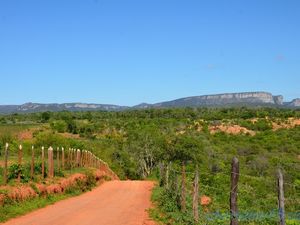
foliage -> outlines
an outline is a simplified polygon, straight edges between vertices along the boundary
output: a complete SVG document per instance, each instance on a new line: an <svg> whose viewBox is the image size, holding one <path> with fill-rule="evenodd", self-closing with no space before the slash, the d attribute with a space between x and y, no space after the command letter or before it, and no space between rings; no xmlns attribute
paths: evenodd
<svg viewBox="0 0 300 225"><path fill-rule="evenodd" d="M245 120L241 121L240 123L242 126L247 128L251 130L258 131L265 131L270 130L272 129L272 125L271 122L266 119L261 118L257 120L258 121L253 122Z"/></svg>
<svg viewBox="0 0 300 225"><path fill-rule="evenodd" d="M8 172L8 180L10 180L17 179L19 174L20 174L20 178L22 182L28 182L30 179L30 177L26 174L23 166L18 164L14 164L10 165L10 166L8 170L9 174Z"/></svg>
<svg viewBox="0 0 300 225"><path fill-rule="evenodd" d="M50 123L52 129L60 133L63 133L67 131L67 128L68 124L63 120L57 120L52 122L51 121L51 125Z"/></svg>
<svg viewBox="0 0 300 225"><path fill-rule="evenodd" d="M275 171L279 168L283 169L285 182L286 212L299 212L300 186L299 160L300 138L300 126L293 127L286 129L272 130L272 123L287 123L289 118L300 118L300 110L267 108L255 108L237 107L235 108L203 108L159 109L132 110L116 112L55 112L24 114L16 114L3 116L1 121L6 124L3 132L14 126L14 130L23 123L31 123L41 128L35 134L35 138L26 143L26 149L30 149L30 144L34 144L37 150L45 146L87 149L108 163L113 170L123 179L143 179L155 172L159 164L172 162L173 170L180 171L181 162L186 162L189 191L191 191L191 183L195 167L199 166L200 176L200 192L212 198L212 203L207 209L209 213L221 212L225 215L228 211L228 195L230 187L230 163L233 156L238 156L240 163L241 174L239 190L239 207L241 212L270 212L277 208L276 177ZM170 193L161 189L157 195L160 206L167 218L164 223L175 224L190 224L191 213L183 215L177 208L178 193ZM255 135L249 135L241 134L233 135L222 132L211 134L210 129L212 125L235 124L253 131ZM15 154L19 141L13 136L11 151ZM215 215L212 224L225 224L224 219L217 219ZM170 176L174 178L180 176L173 171ZM189 211L191 203L188 199ZM31 152L24 150L27 155ZM244 224L251 224L251 220Z"/></svg>
<svg viewBox="0 0 300 225"><path fill-rule="evenodd" d="M51 115L51 112L45 112L41 113L41 122L45 123L46 122L50 119Z"/></svg>

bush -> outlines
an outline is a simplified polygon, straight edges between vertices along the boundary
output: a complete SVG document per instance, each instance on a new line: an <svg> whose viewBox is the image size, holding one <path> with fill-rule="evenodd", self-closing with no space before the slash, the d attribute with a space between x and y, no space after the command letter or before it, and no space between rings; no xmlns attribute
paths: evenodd
<svg viewBox="0 0 300 225"><path fill-rule="evenodd" d="M67 123L63 120L56 120L58 121L53 121L50 125L52 129L60 133L62 133L66 132L67 128Z"/></svg>
<svg viewBox="0 0 300 225"><path fill-rule="evenodd" d="M24 167L23 165L13 164L11 165L10 166L8 170L8 180L10 180L17 179L19 174L20 174L21 182L23 182L24 183L29 181L30 179L30 174L29 177L27 173L25 173Z"/></svg>
<svg viewBox="0 0 300 225"><path fill-rule="evenodd" d="M40 147L43 146L47 147L52 146L66 146L66 142L67 142L63 137L57 134L55 134L51 132L42 132L44 133L39 133L36 137L35 145Z"/></svg>

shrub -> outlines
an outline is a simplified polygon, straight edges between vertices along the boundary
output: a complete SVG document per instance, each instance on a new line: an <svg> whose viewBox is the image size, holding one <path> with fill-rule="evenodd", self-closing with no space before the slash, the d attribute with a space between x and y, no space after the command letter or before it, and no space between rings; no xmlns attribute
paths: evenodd
<svg viewBox="0 0 300 225"><path fill-rule="evenodd" d="M63 120L56 120L58 121L53 121L50 125L52 129L60 133L62 133L66 131L67 129L67 123Z"/></svg>
<svg viewBox="0 0 300 225"><path fill-rule="evenodd" d="M10 164L8 175L8 180L17 179L19 174L20 174L21 182L28 182L30 179L30 174L28 177L28 174L24 173L25 169L24 171L24 167L23 165L13 164L11 166Z"/></svg>

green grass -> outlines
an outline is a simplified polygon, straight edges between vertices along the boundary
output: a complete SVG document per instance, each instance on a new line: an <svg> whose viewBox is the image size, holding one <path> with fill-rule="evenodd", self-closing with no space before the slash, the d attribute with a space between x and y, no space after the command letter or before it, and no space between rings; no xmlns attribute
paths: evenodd
<svg viewBox="0 0 300 225"><path fill-rule="evenodd" d="M162 192L162 188L158 187L160 186L155 186L152 191L151 199L152 203L153 201L154 207L149 209L149 214L151 218L160 224L169 224L169 220L166 215L162 212L161 206L159 204Z"/></svg>
<svg viewBox="0 0 300 225"><path fill-rule="evenodd" d="M0 125L0 135L9 133L7 134L15 135L23 131L25 131L32 128L36 128L40 127L40 125L32 124L11 124L9 125Z"/></svg>
<svg viewBox="0 0 300 225"><path fill-rule="evenodd" d="M79 195L87 191L89 191L96 186L96 181L91 170L83 169L75 169L68 173L68 175L81 172L87 175L87 182L78 182L76 186L71 187L67 189L65 193L45 196L41 196L21 202L13 201L5 202L4 206L0 206L0 222L4 222L11 218L16 217L46 206L67 198Z"/></svg>
<svg viewBox="0 0 300 225"><path fill-rule="evenodd" d="M149 214L151 218L160 224L175 225L221 225L230 223L229 209L227 210L206 212L199 205L199 223L194 223L193 219L191 203L191 197L187 195L187 211L183 213L180 210L177 204L178 199L172 192L168 191L162 187L156 186L153 190L151 199L155 207L149 210ZM239 222L243 225L254 225L258 224L263 225L274 225L278 224L278 212L275 207L274 211L266 212L259 211L257 212L251 210L245 211L240 211L239 218L240 216ZM286 225L300 225L299 214L295 213L291 213L287 212L286 217Z"/></svg>
<svg viewBox="0 0 300 225"><path fill-rule="evenodd" d="M14 202L14 203L2 206L2 208L0 205L0 222L4 222L12 218L14 218L20 216L37 209L42 208L48 205L54 204L54 203L67 198L75 196L81 194L81 192L76 191L78 192L66 193L68 194L50 195L50 196L31 199L23 202Z"/></svg>

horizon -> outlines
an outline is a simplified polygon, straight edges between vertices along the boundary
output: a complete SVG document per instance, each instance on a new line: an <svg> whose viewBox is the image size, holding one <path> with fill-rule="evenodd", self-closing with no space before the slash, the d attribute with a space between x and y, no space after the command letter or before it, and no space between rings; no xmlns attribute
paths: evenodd
<svg viewBox="0 0 300 225"><path fill-rule="evenodd" d="M284 96L284 101L289 101L300 97L299 85L300 81L299 67L300 37L299 23L300 19L300 2L295 0L285 1L278 0L231 2L207 1L203 2L193 1L159 1L143 2L136 0L125 1L115 0L60 1L56 0L40 2L36 0L29 0L25 2L4 0L0 2L0 69L1 85L0 105L18 105L30 102L47 104L56 103L87 103L132 106L142 103L152 104L186 97L225 93L248 92L258 90Z"/></svg>
<svg viewBox="0 0 300 225"><path fill-rule="evenodd" d="M160 103L163 101L159 102L150 103L146 102L141 102L137 104L133 105L118 105L109 103L85 102L32 102L28 101L30 102L25 102L21 104L10 104L10 105L16 105L33 104L41 104L45 105L50 104L84 104L107 105L113 105L125 107L132 107L143 104L153 104ZM218 93L206 94L202 95L192 96L187 96L175 99L170 99L163 102L165 102L182 99L192 97L196 97L212 95L234 94L239 93L266 93L271 94L274 96L282 96L283 98L283 102L290 102L297 99L300 99L300 97L295 98L293 99L287 100L283 95L279 94L278 95L270 92L264 91L246 91L244 92L236 92ZM4 105L9 105L8 103ZM1 103L0 106L3 106Z"/></svg>

